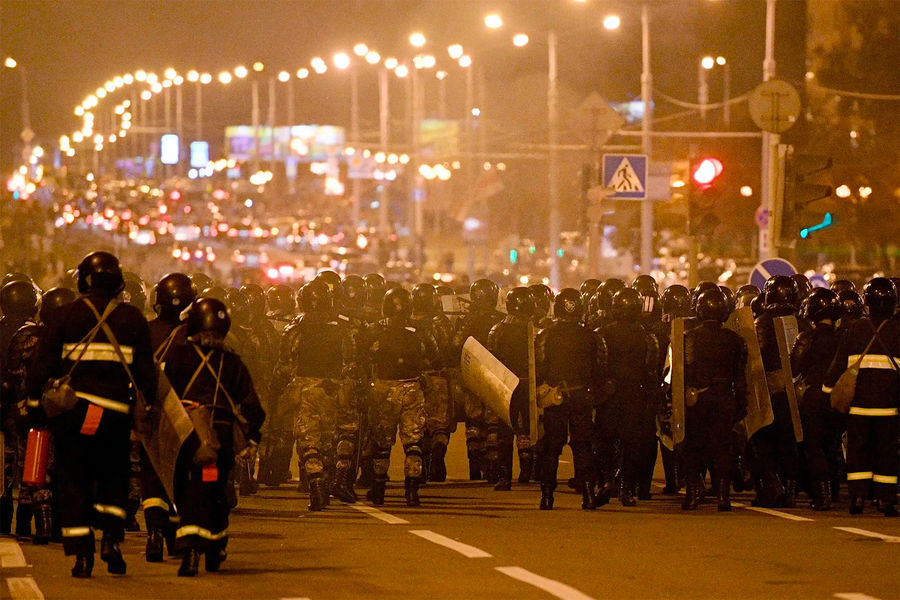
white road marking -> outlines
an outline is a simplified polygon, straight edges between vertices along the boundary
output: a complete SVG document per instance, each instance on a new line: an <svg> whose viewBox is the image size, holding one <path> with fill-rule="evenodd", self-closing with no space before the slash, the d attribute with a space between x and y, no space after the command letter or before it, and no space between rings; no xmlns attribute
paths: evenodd
<svg viewBox="0 0 900 600"><path fill-rule="evenodd" d="M409 524L409 521L384 512L374 507L363 504L356 503L348 505L357 510L389 524Z"/></svg>
<svg viewBox="0 0 900 600"><path fill-rule="evenodd" d="M732 502L732 507L741 508L745 508L749 510L789 520L800 522L812 522L814 519L766 508L749 506L741 503Z"/></svg>
<svg viewBox="0 0 900 600"><path fill-rule="evenodd" d="M37 585L35 581L32 577L8 577L7 584L12 600L44 600L44 596Z"/></svg>
<svg viewBox="0 0 900 600"><path fill-rule="evenodd" d="M469 558L490 558L492 555L478 548L462 543L429 530L410 530L409 532L422 538L455 551Z"/></svg>
<svg viewBox="0 0 900 600"><path fill-rule="evenodd" d="M591 597L572 587L562 583L536 574L523 568L514 566L508 567L495 567L496 570L506 575L539 588L562 600L593 600Z"/></svg>
<svg viewBox="0 0 900 600"><path fill-rule="evenodd" d="M25 558L19 545L15 540L0 540L0 566L8 568L24 567L27 566Z"/></svg>
<svg viewBox="0 0 900 600"><path fill-rule="evenodd" d="M842 600L879 600L878 598L861 593L845 592L847 593L835 593L833 597L838 598Z"/></svg>
<svg viewBox="0 0 900 600"><path fill-rule="evenodd" d="M863 536L877 538L889 543L900 543L900 536L894 536L852 527L834 527L834 529Z"/></svg>

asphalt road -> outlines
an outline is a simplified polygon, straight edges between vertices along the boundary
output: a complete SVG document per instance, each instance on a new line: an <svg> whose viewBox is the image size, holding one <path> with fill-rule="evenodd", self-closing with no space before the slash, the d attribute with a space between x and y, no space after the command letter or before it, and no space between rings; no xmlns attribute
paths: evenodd
<svg viewBox="0 0 900 600"><path fill-rule="evenodd" d="M626 510L616 502L590 513L580 509L580 497L559 485L554 512L538 511L538 485L516 486L509 492L495 492L489 485L465 481L464 439L456 433L448 457L450 481L423 487L421 508L408 509L403 501L401 454L394 453L386 506L376 510L364 502L353 507L336 503L320 514L306 512L307 498L287 485L242 499L232 517L229 556L220 573L177 578L178 559L152 565L143 561L144 533L129 533L123 547L128 563L128 576L110 576L99 559L91 580L75 580L68 574L73 560L64 557L60 546L18 545L11 537L0 537L1 598L116 599L164 598L271 599L493 598L582 600L589 598L752 598L769 599L828 598L893 600L900 597L900 519L888 519L867 508L866 515L851 517L842 503L826 514L802 509L767 512L749 508L749 496L738 496L734 513L716 513L715 504L704 504L696 514L680 511L680 498L659 496ZM561 465L560 478L571 475L570 461Z"/></svg>

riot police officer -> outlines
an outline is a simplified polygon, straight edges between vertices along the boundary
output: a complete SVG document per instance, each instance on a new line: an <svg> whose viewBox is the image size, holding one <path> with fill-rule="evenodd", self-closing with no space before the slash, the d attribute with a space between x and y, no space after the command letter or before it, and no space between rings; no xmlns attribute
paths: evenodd
<svg viewBox="0 0 900 600"><path fill-rule="evenodd" d="M411 313L411 298L409 292L396 287L385 294L382 309L385 318L371 327L366 336L366 350L374 369L371 410L369 418L372 429L374 480L367 497L376 505L383 505L391 450L399 427L399 436L406 456L404 468L406 505L412 507L420 505L418 490L422 473L422 444L425 428L425 401L420 380L429 367L426 360L427 352L421 338L408 327Z"/></svg>
<svg viewBox="0 0 900 600"><path fill-rule="evenodd" d="M593 510L596 506L591 460L592 414L595 404L594 391L606 353L595 334L581 324L584 314L584 304L578 290L568 288L562 290L554 301L554 323L539 333L536 344L537 382L549 387L549 392L541 402L543 410L544 436L541 441L539 474L542 494L540 508L547 511L553 508L553 491L556 485L559 456L567 440L572 449L576 484L582 494L582 509Z"/></svg>
<svg viewBox="0 0 900 600"><path fill-rule="evenodd" d="M155 398L157 382L147 321L137 308L113 301L125 285L117 258L107 252L95 252L84 258L78 268L80 298L61 309L59 319L53 322L40 342L27 382L29 405L38 406L46 380L69 373L77 401L73 407L56 407L63 412L50 418L50 426L55 446L56 473L60 495L60 516L65 554L77 556L72 573L74 577L90 577L95 551L92 523L102 530L101 555L111 573L124 574L127 566L118 547L124 536L125 507L128 491L130 436L133 420L132 413L138 391L151 401Z"/></svg>
<svg viewBox="0 0 900 600"><path fill-rule="evenodd" d="M870 316L858 319L847 327L826 376L822 390L830 394L844 370L859 362L859 371L847 420L847 476L850 495L850 514L862 513L869 488L873 487L878 509L886 516L898 517L896 504L898 475L897 451L898 447L898 411L900 400L900 324L893 316L898 300L898 291L891 280L878 276L864 286L863 297Z"/></svg>
<svg viewBox="0 0 900 600"><path fill-rule="evenodd" d="M711 466L712 473L717 479L718 511L730 511L731 431L735 424L745 416L747 406L745 371L748 353L746 343L737 333L722 327L730 313L729 299L719 290L710 288L698 296L696 306L699 324L686 332L684 342L684 375L686 403L684 453L686 496L681 508L688 510L696 510L702 498L702 472L707 464Z"/></svg>

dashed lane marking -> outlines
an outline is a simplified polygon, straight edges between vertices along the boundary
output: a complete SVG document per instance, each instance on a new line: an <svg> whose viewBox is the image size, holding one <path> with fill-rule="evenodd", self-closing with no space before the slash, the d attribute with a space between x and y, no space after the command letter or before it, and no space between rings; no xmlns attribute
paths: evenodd
<svg viewBox="0 0 900 600"><path fill-rule="evenodd" d="M19 545L16 540L0 540L0 566L7 568L14 568L27 566L25 558Z"/></svg>
<svg viewBox="0 0 900 600"><path fill-rule="evenodd" d="M44 600L44 596L37 585L36 581L31 577L8 577L7 584L12 600Z"/></svg>
<svg viewBox="0 0 900 600"><path fill-rule="evenodd" d="M877 538L888 543L900 543L900 536L894 536L852 527L844 527L836 526L834 529L867 537Z"/></svg>
<svg viewBox="0 0 900 600"><path fill-rule="evenodd" d="M356 503L348 505L357 510L389 524L409 524L409 521L406 520L387 513L369 505Z"/></svg>
<svg viewBox="0 0 900 600"><path fill-rule="evenodd" d="M562 600L593 600L591 597L572 587L561 582L538 575L521 567L513 566L507 567L495 567L496 570L508 576L541 589Z"/></svg>
<svg viewBox="0 0 900 600"><path fill-rule="evenodd" d="M744 504L732 502L732 506L738 508L745 508L752 511L798 522L813 522L813 519L776 510L760 507L748 506Z"/></svg>
<svg viewBox="0 0 900 600"><path fill-rule="evenodd" d="M847 592L843 593L835 593L833 597L843 600L880 600L877 598L863 593Z"/></svg>
<svg viewBox="0 0 900 600"><path fill-rule="evenodd" d="M429 530L410 530L409 532L422 538L455 551L469 558L490 558L492 555L480 549L457 541Z"/></svg>

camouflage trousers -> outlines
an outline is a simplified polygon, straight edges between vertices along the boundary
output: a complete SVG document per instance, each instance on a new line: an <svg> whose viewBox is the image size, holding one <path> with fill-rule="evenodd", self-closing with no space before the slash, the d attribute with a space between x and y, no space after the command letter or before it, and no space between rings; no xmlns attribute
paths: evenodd
<svg viewBox="0 0 900 600"><path fill-rule="evenodd" d="M444 375L435 372L425 375L426 384L424 390L426 423L426 431L432 443L439 443L445 446L449 444L450 433L455 430L455 425L453 405L450 393L450 388L448 380Z"/></svg>
<svg viewBox="0 0 900 600"><path fill-rule="evenodd" d="M419 478L422 473L422 441L424 436L426 423L425 398L418 380L376 380L373 386L369 418L372 429L372 440L375 477L386 477L389 466L391 449L399 428L399 436L406 455L404 470L406 477Z"/></svg>
<svg viewBox="0 0 900 600"><path fill-rule="evenodd" d="M333 464L340 469L350 469L355 451L359 427L356 403L348 381L308 377L296 377L291 386L300 395L294 427L297 451L307 475L315 476L321 474Z"/></svg>

